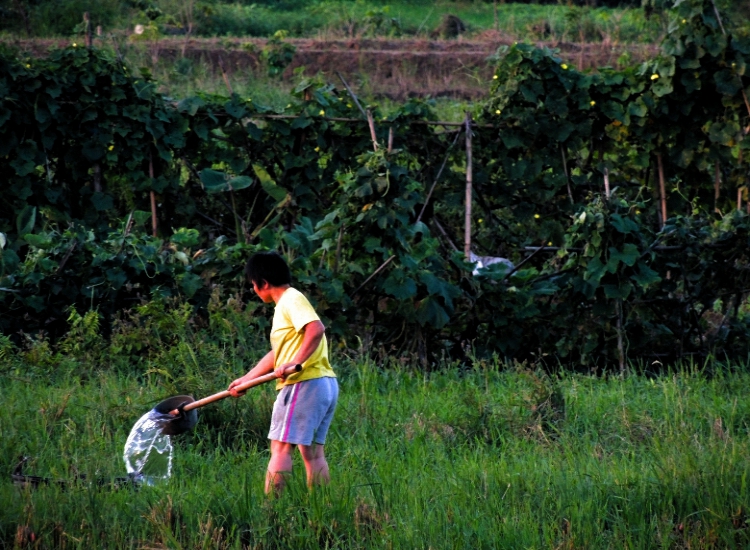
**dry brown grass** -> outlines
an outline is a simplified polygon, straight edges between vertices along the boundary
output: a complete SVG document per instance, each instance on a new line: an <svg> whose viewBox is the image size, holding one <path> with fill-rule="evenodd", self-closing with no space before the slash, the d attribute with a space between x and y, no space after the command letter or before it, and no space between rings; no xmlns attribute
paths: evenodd
<svg viewBox="0 0 750 550"><path fill-rule="evenodd" d="M288 39L297 49L293 60L283 73L282 80L289 81L295 78L294 70L302 66L307 75L321 74L330 81L338 83L337 73L341 73L358 91L364 90L371 96L400 100L410 97L445 97L468 100L486 96L494 67L487 60L500 46L513 44L514 38L492 31L488 31L470 39L338 39L329 40L309 39ZM266 39L245 38L223 39L167 38L159 41L157 49L158 60L168 62L184 56L196 62L206 62L220 78L219 58L223 61L228 73L257 73L263 70L260 55ZM651 45L620 45L603 42L590 43L550 42L539 41L536 45L559 49L561 58L581 71L606 66L617 67L623 54L628 54L629 63L636 63L656 56L659 47ZM36 40L17 42L18 46L34 55L43 56L51 45L67 45L69 41Z"/></svg>

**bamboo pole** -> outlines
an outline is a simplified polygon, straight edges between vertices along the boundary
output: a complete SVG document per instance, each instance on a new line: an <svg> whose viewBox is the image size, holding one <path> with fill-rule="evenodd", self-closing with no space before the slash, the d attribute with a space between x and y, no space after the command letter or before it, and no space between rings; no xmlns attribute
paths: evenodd
<svg viewBox="0 0 750 550"><path fill-rule="evenodd" d="M465 122L466 126L466 169L465 214L464 253L467 261L470 261L471 249L471 216L473 175L472 156L472 131L471 127L472 121L470 113L466 112Z"/></svg>
<svg viewBox="0 0 750 550"><path fill-rule="evenodd" d="M661 227L663 228L666 223L667 217L667 209L666 198L665 181L662 155L659 151L657 154L658 171L659 183L659 190L662 220L661 221Z"/></svg>
<svg viewBox="0 0 750 550"><path fill-rule="evenodd" d="M158 230L157 209L155 193L152 188L150 192L151 209L152 217L152 236L157 237ZM152 156L150 153L149 158L149 176L151 181L151 185L153 188L154 180L154 170Z"/></svg>

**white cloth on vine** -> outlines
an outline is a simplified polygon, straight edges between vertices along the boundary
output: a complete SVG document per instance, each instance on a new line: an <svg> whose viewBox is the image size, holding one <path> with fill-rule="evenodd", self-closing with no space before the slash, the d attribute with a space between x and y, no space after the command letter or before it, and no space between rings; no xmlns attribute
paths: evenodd
<svg viewBox="0 0 750 550"><path fill-rule="evenodd" d="M470 253L470 262L476 264L472 272L475 276L479 274L480 270L488 267L494 264L500 263L512 270L515 266L508 258L488 256L478 256L471 252Z"/></svg>

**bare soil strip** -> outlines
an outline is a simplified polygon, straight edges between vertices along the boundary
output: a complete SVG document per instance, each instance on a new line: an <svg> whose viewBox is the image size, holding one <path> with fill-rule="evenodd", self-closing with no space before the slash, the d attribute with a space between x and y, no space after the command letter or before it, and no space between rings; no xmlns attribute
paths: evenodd
<svg viewBox="0 0 750 550"><path fill-rule="evenodd" d="M302 65L307 75L321 74L330 81L338 83L338 71L358 90L373 96L402 100L408 97L446 97L470 100L485 96L493 73L493 63L487 59L501 46L514 44L512 39L491 33L476 39L433 40L421 39L366 39L360 38L329 40L301 39L286 40L297 48L292 62L283 73L282 80L293 80L294 70ZM184 56L196 62L205 62L220 74L220 58L229 74L263 71L260 53L265 45L265 39L201 39L171 38L143 44L149 51L152 59L170 62ZM638 63L656 56L659 50L657 45L597 43L535 42L537 46L557 49L562 60L582 70L621 66L623 62ZM34 55L42 56L52 46L69 45L70 41L37 40L16 42L18 46Z"/></svg>

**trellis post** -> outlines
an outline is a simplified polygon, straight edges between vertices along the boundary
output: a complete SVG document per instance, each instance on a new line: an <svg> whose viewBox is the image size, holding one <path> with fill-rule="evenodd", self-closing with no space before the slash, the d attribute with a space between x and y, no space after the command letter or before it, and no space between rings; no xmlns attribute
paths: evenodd
<svg viewBox="0 0 750 550"><path fill-rule="evenodd" d="M665 181L663 164L662 155L660 151L657 155L658 172L659 182L659 190L661 210L662 219L661 222L662 229L666 223L667 217L667 209L666 198Z"/></svg>
<svg viewBox="0 0 750 550"><path fill-rule="evenodd" d="M153 161L151 153L149 155L149 175L151 182L152 189L150 192L151 209L152 217L152 236L157 237L158 228L157 213L157 209L155 193L153 189L154 179L154 172Z"/></svg>
<svg viewBox="0 0 750 550"><path fill-rule="evenodd" d="M472 132L471 127L472 123L471 114L466 112L465 124L466 126L466 177L465 206L465 234L464 251L467 261L470 261L471 249L471 219L473 174L472 157Z"/></svg>

